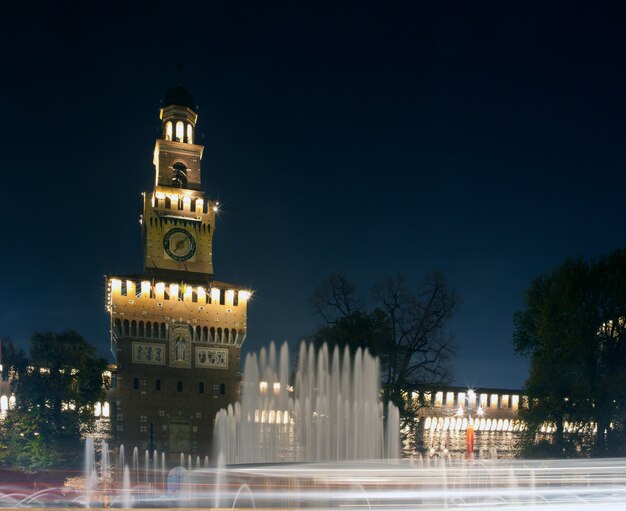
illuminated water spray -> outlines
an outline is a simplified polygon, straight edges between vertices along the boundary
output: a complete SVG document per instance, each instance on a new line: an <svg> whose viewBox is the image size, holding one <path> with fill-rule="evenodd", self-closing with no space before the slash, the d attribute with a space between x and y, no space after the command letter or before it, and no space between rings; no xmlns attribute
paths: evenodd
<svg viewBox="0 0 626 511"><path fill-rule="evenodd" d="M396 459L399 452L399 412L393 404L389 404L385 417L384 405L380 400L379 377L380 367L378 359L359 348L352 358L347 347L341 356L337 346L330 355L327 345L316 351L312 345L301 344L292 388L290 384L289 348L285 342L278 353L273 342L268 350L262 349L259 354L249 354L245 360L241 402L220 411L217 415L215 425L216 452L223 454L227 464L269 462L350 460L363 459Z"/></svg>

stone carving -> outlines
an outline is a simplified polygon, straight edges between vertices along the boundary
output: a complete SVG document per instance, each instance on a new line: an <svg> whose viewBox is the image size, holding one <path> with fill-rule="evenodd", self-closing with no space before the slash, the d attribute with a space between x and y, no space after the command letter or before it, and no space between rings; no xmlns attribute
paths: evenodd
<svg viewBox="0 0 626 511"><path fill-rule="evenodd" d="M191 355L190 351L191 343L191 333L188 324L180 325L173 325L170 329L170 361L169 365L172 367L191 367Z"/></svg>
<svg viewBox="0 0 626 511"><path fill-rule="evenodd" d="M165 365L165 346L162 344L148 343L132 342L132 362L140 364Z"/></svg>
<svg viewBox="0 0 626 511"><path fill-rule="evenodd" d="M196 367L228 369L228 350L223 349L205 348L196 347L196 358L195 363Z"/></svg>

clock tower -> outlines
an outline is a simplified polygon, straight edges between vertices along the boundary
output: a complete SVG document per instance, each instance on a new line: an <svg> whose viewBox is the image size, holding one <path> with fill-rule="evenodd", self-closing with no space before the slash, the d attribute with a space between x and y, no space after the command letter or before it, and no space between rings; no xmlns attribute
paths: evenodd
<svg viewBox="0 0 626 511"><path fill-rule="evenodd" d="M201 186L201 160L204 146L194 144L197 116L191 95L184 88L177 86L167 92L161 112L161 137L156 140L154 152L155 186L152 195L144 195L144 212L142 216L145 272L149 274L169 274L173 276L199 277L203 275L211 277L213 273L212 256L212 242L217 204L205 199Z"/></svg>
<svg viewBox="0 0 626 511"><path fill-rule="evenodd" d="M246 337L247 303L251 295L249 290L214 279L212 255L217 203L206 198L202 188L201 173L202 146L195 143L197 115L192 95L180 85L167 90L160 113L161 129L155 144L153 161L155 174L153 191L143 194L142 234L144 270L142 274L106 276L106 306L111 318L111 348L117 364L113 404L111 414L113 432L118 442L128 446L168 452L175 460L181 452L196 455L209 454L215 413L239 398L240 348Z"/></svg>

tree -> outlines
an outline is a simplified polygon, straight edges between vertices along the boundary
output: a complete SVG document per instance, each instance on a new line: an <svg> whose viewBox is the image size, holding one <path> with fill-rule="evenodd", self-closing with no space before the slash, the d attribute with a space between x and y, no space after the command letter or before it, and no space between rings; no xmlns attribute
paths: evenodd
<svg viewBox="0 0 626 511"><path fill-rule="evenodd" d="M6 445L4 452L6 463L28 468L41 468L77 462L81 436L92 431L95 424L94 405L103 398L107 382L103 381L103 374L107 366L107 360L96 357L96 348L90 344L77 332L69 330L61 333L37 333L32 337L28 356L8 341L2 343L5 369L11 373L11 388L16 397L16 407L7 416L6 420L0 424L0 442Z"/></svg>
<svg viewBox="0 0 626 511"><path fill-rule="evenodd" d="M514 315L515 330L513 339L515 351L530 358L530 371L526 384L529 403L520 413L528 426L523 447L525 453L536 454L538 450L547 449L550 455L570 456L577 454L613 455L625 453L626 399L626 250L617 250L597 260L569 259L549 273L536 279L524 294L524 308ZM548 442L539 432L546 422L554 428L552 441Z"/></svg>
<svg viewBox="0 0 626 511"><path fill-rule="evenodd" d="M425 279L421 287L415 293L410 289L404 276L399 275L375 284L372 290L372 305L368 311L357 294L356 287L342 274L332 274L317 288L311 300L314 310L325 322L313 336L313 341L318 345L325 342L342 346L348 345L353 352L358 346L366 348L381 359L381 375L385 401L391 401L399 406L404 424L415 420L417 403L410 404L404 397L406 391L426 389L434 385L449 383L451 377L450 358L454 350L451 336L447 331L447 325L460 304L460 297L449 286L441 273L430 273Z"/></svg>

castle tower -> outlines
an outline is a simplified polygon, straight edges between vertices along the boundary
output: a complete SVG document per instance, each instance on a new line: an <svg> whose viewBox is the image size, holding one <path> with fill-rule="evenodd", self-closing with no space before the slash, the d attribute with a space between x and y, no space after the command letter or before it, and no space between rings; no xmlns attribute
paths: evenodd
<svg viewBox="0 0 626 511"><path fill-rule="evenodd" d="M208 455L216 411L239 399L240 348L246 337L246 307L252 292L237 286L214 280L212 258L213 237L217 204L206 199L201 187L201 160L204 146L194 144L197 115L192 95L180 85L167 90L160 114L161 132L154 149L155 184L152 192L144 193L143 214L141 218L144 255L144 272L139 275L106 276L107 293L106 303L111 323L111 348L117 363L114 394L115 400L111 412L112 428L118 443L169 452L173 458L183 453Z"/></svg>

